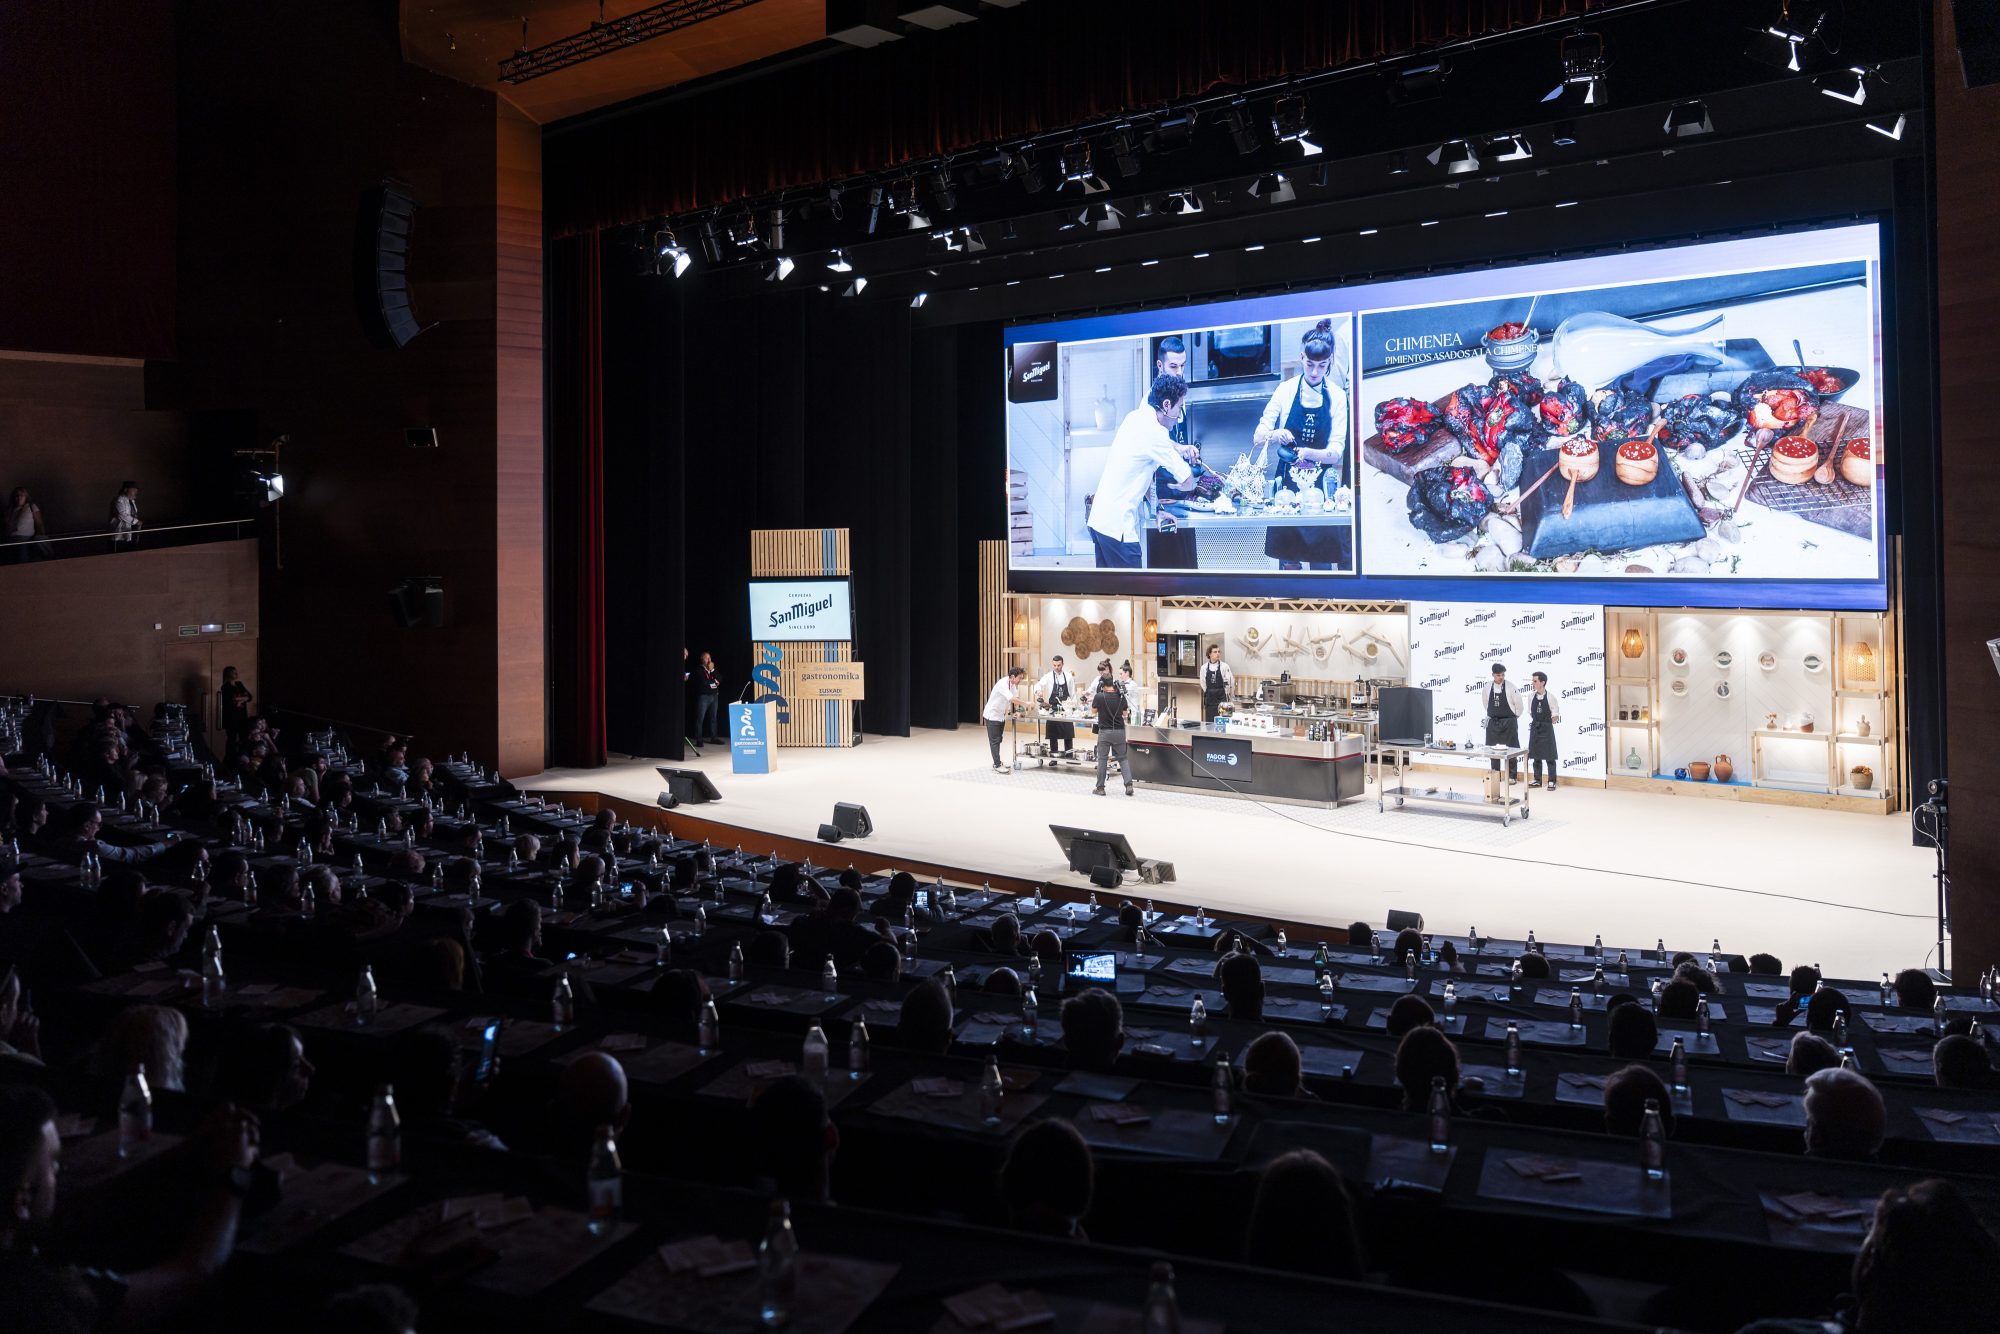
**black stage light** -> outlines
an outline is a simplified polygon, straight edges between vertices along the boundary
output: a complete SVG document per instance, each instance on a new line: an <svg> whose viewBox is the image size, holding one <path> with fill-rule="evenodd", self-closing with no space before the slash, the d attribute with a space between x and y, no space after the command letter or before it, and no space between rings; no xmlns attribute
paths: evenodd
<svg viewBox="0 0 2000 1334"><path fill-rule="evenodd" d="M1495 160L1501 162L1511 162L1529 159L1533 157L1532 145L1528 142L1525 136L1520 134L1509 134L1489 141L1489 147L1501 150L1495 155Z"/></svg>
<svg viewBox="0 0 2000 1334"><path fill-rule="evenodd" d="M1820 77L1815 82L1821 93L1829 97L1857 106L1864 105L1867 99L1872 71L1860 66L1853 66L1844 71Z"/></svg>
<svg viewBox="0 0 2000 1334"><path fill-rule="evenodd" d="M1095 172L1093 148L1088 140L1072 140L1064 146L1059 155L1059 169L1063 179L1058 186L1058 191L1072 183L1079 185L1086 194L1103 192L1110 187Z"/></svg>
<svg viewBox="0 0 2000 1334"><path fill-rule="evenodd" d="M1713 126L1704 102L1698 99L1674 104L1670 109L1663 126L1663 132L1672 137L1683 138L1713 133Z"/></svg>
<svg viewBox="0 0 2000 1334"><path fill-rule="evenodd" d="M773 208L767 212L763 238L766 245L773 250L782 250L784 246L785 224L785 214L783 208Z"/></svg>
<svg viewBox="0 0 2000 1334"><path fill-rule="evenodd" d="M933 200L939 212L949 212L955 209L958 201L949 168L940 168L930 177L930 186Z"/></svg>
<svg viewBox="0 0 2000 1334"><path fill-rule="evenodd" d="M1481 162L1477 153L1468 141L1460 139L1446 141L1427 155L1427 160L1434 165L1443 165L1448 174L1457 175L1466 174L1480 170Z"/></svg>
<svg viewBox="0 0 2000 1334"><path fill-rule="evenodd" d="M1400 149L1389 154L1387 172L1393 176L1408 174L1409 168L1407 153Z"/></svg>
<svg viewBox="0 0 2000 1334"><path fill-rule="evenodd" d="M1905 114L1899 113L1893 122L1865 122L1866 128L1892 140L1900 141L1906 128L1907 118Z"/></svg>
<svg viewBox="0 0 2000 1334"><path fill-rule="evenodd" d="M1411 66L1397 72L1386 86L1386 96L1392 104L1400 106L1441 96L1445 82L1449 75L1449 67L1440 61L1426 64Z"/></svg>
<svg viewBox="0 0 2000 1334"><path fill-rule="evenodd" d="M1275 139L1281 143L1297 143L1304 157L1318 156L1323 150L1308 138L1311 128L1309 123L1306 99L1298 94L1288 94L1277 99L1271 119L1271 126Z"/></svg>
<svg viewBox="0 0 2000 1334"><path fill-rule="evenodd" d="M1185 147L1190 140L1197 120L1197 112L1191 108L1169 110L1151 121L1142 137L1143 146L1149 151L1160 153L1173 152Z"/></svg>
<svg viewBox="0 0 2000 1334"><path fill-rule="evenodd" d="M1551 142L1556 146L1574 146L1578 141L1575 121L1569 120L1555 122L1551 128Z"/></svg>
<svg viewBox="0 0 2000 1334"><path fill-rule="evenodd" d="M721 238L718 236L714 220L710 218L702 221L700 228L700 245L705 259L712 264L720 262L723 254Z"/></svg>
<svg viewBox="0 0 2000 1334"><path fill-rule="evenodd" d="M1203 205L1194 191L1185 189L1170 196L1166 208L1170 215L1178 217L1189 216L1203 212Z"/></svg>
<svg viewBox="0 0 2000 1334"><path fill-rule="evenodd" d="M1285 174L1281 172L1262 173L1253 179L1248 187L1248 192L1252 198L1260 199L1267 203L1273 204L1292 201L1296 196Z"/></svg>
<svg viewBox="0 0 2000 1334"><path fill-rule="evenodd" d="M876 232L884 200L884 188L877 183L870 186L868 196L869 210L866 229L868 234L872 235Z"/></svg>
<svg viewBox="0 0 2000 1334"><path fill-rule="evenodd" d="M830 216L837 221L842 220L844 216L841 187L836 185L826 187L825 205Z"/></svg>
<svg viewBox="0 0 2000 1334"><path fill-rule="evenodd" d="M1110 141L1109 145L1117 170L1122 177L1129 178L1137 174L1140 169L1139 152L1132 126L1122 125L1117 128Z"/></svg>
<svg viewBox="0 0 2000 1334"><path fill-rule="evenodd" d="M1754 60L1793 72L1802 70L1801 50L1815 40L1821 38L1828 21L1825 5L1780 0L1777 18L1768 24L1750 27L1743 54Z"/></svg>
<svg viewBox="0 0 2000 1334"><path fill-rule="evenodd" d="M1224 120L1236 150L1241 155L1248 155L1257 152L1262 146L1254 127L1250 122L1245 99L1237 98L1230 103L1224 115Z"/></svg>
<svg viewBox="0 0 2000 1334"><path fill-rule="evenodd" d="M1609 63L1602 34L1579 31L1564 37L1560 47L1563 79L1542 99L1543 103L1562 101L1567 104L1595 107L1609 105L1608 76Z"/></svg>
<svg viewBox="0 0 2000 1334"><path fill-rule="evenodd" d="M1029 194L1041 193L1046 184L1036 152L1031 148L1023 148L1014 154L1011 160L1009 173L1018 179L1025 192Z"/></svg>
<svg viewBox="0 0 2000 1334"><path fill-rule="evenodd" d="M790 256L778 255L772 262L770 270L767 274L766 281L776 281L781 282L790 276L796 267L795 262Z"/></svg>

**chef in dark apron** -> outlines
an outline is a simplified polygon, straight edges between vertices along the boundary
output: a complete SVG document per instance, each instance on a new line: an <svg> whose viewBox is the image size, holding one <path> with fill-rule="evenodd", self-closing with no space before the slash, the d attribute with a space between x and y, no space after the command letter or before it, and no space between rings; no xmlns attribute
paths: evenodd
<svg viewBox="0 0 2000 1334"><path fill-rule="evenodd" d="M1060 711L1073 694L1074 680L1067 674L1064 657L1057 655L1051 659L1051 671L1036 684L1035 696L1053 711ZM1050 722L1046 724L1046 739L1051 759L1064 755L1074 761L1074 724Z"/></svg>
<svg viewBox="0 0 2000 1334"><path fill-rule="evenodd" d="M1544 672L1533 672L1534 691L1529 700L1530 729L1528 750L1531 772L1530 788L1541 788L1544 768L1547 776L1546 786L1552 790L1557 787L1557 771L1558 757L1553 726L1560 718L1547 691L1548 678Z"/></svg>
<svg viewBox="0 0 2000 1334"><path fill-rule="evenodd" d="M1506 671L1505 665L1497 662L1491 665L1492 679L1485 693L1485 743L1489 746L1519 747L1519 732L1520 702L1505 679ZM1518 779L1518 761L1510 756L1507 760L1507 777L1510 784ZM1490 767L1496 776L1501 767L1499 759L1490 761ZM1500 800L1496 790L1490 799Z"/></svg>
<svg viewBox="0 0 2000 1334"><path fill-rule="evenodd" d="M1212 721L1218 716L1221 705L1229 698L1233 687L1233 675L1229 665L1222 660L1222 651L1220 645L1211 645L1208 651L1207 660L1202 669L1201 679L1202 695L1202 718L1204 722Z"/></svg>
<svg viewBox="0 0 2000 1334"><path fill-rule="evenodd" d="M1320 473L1312 485L1324 495L1328 509L1345 476L1348 417L1345 393L1329 377L1337 353L1331 319L1323 319L1303 337L1300 375L1282 383L1267 404L1252 443L1265 453L1265 476L1275 480L1279 490L1299 491L1300 485L1291 473L1294 465L1302 462L1319 464ZM1266 532L1265 555L1277 561L1282 570L1351 568L1351 530L1342 525L1273 525Z"/></svg>

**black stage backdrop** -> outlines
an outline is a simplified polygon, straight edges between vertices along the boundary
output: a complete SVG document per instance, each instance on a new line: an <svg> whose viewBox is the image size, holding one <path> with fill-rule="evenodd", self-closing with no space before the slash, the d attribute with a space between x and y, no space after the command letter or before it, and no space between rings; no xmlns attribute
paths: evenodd
<svg viewBox="0 0 2000 1334"><path fill-rule="evenodd" d="M953 727L977 686L976 556L978 539L1002 537L1004 456L997 329L988 323L927 332L913 345L908 310L899 304L847 301L814 291L731 298L704 284L635 276L607 260L604 281L607 688L610 750L622 754L682 757L686 703L680 649L712 652L722 670L726 700L741 692L751 668L747 599L752 529L846 526L851 532L858 656L868 663L863 735L907 735L911 727ZM573 280L565 266L550 266L552 284Z"/></svg>

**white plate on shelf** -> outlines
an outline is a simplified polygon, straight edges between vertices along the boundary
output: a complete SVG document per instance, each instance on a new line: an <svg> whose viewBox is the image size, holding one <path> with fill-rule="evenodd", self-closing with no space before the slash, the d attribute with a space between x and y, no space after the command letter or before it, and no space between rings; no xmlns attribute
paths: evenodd
<svg viewBox="0 0 2000 1334"><path fill-rule="evenodd" d="M1684 648L1675 648L1670 655L1670 662L1677 667L1686 667L1688 660L1688 654Z"/></svg>
<svg viewBox="0 0 2000 1334"><path fill-rule="evenodd" d="M1824 666L1824 659L1819 654L1807 654L1803 660L1803 666L1808 672L1816 673L1822 670Z"/></svg>
<svg viewBox="0 0 2000 1334"><path fill-rule="evenodd" d="M1715 692L1718 697L1727 698L1731 695L1731 687L1729 681L1721 681L1716 684L1715 688Z"/></svg>
<svg viewBox="0 0 2000 1334"><path fill-rule="evenodd" d="M1778 663L1775 654L1769 651L1765 651L1759 654L1758 662L1761 668L1766 671L1773 671Z"/></svg>
<svg viewBox="0 0 2000 1334"><path fill-rule="evenodd" d="M1733 655L1726 650L1718 652L1715 656L1715 663L1718 668L1727 669L1733 664Z"/></svg>
<svg viewBox="0 0 2000 1334"><path fill-rule="evenodd" d="M1677 696L1684 696L1687 692L1687 684L1685 680L1679 679L1675 679L1671 684L1670 689L1671 693Z"/></svg>

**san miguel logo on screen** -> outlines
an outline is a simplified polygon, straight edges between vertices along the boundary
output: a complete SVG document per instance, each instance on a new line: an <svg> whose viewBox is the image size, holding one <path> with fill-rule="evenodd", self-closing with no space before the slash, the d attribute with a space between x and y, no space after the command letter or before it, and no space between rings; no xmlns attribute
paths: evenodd
<svg viewBox="0 0 2000 1334"><path fill-rule="evenodd" d="M832 611L836 600L831 592L816 600L794 602L788 609L770 611L768 629L777 630L795 622L808 621L821 614Z"/></svg>

